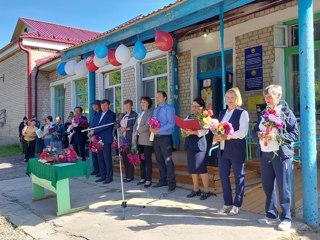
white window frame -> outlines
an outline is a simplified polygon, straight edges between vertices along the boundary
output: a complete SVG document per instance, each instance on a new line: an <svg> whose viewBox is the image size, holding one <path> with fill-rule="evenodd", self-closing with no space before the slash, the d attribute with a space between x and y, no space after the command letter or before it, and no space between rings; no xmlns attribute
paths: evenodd
<svg viewBox="0 0 320 240"><path fill-rule="evenodd" d="M103 73L103 74L104 82L104 90L103 95L105 99L106 97L105 90L109 89L113 89L113 103L110 103L110 105L113 104L114 108L115 109L110 109L115 112L116 112L116 90L115 92L116 87L120 87L121 91L121 103L123 102L123 95L122 78L122 70L120 69L114 69L114 70ZM120 78L121 78L121 82L120 84L112 85L110 87L110 73L116 72L119 71L121 75ZM123 108L122 103L121 106L121 112L123 112ZM106 77L104 77L105 76L106 74Z"/></svg>
<svg viewBox="0 0 320 240"><path fill-rule="evenodd" d="M156 96L158 90L157 87L157 79L163 77L167 77L167 88L166 92L168 97L167 101L169 102L170 94L170 90L169 92L170 87L169 74L169 60L167 55L156 58L150 59L147 61L142 62L140 66L141 74L141 86L142 88L141 95L144 95L143 90L143 85L144 81L147 81L154 80L155 88L154 96ZM166 59L167 64L166 73L161 74L152 76L150 77L143 77L143 65L155 61L159 60L162 59ZM154 102L155 104L155 101Z"/></svg>

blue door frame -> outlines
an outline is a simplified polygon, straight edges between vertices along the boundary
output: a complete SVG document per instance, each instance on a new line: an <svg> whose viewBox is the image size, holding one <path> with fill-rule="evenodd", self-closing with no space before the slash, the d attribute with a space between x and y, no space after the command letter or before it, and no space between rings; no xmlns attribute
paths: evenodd
<svg viewBox="0 0 320 240"><path fill-rule="evenodd" d="M220 59L214 57L216 57L221 56L221 52L217 52L215 53L209 54L201 56L198 57L197 62L197 82L198 86L197 93L200 98L201 96L201 90L200 88L202 84L201 83L203 80L208 79L213 79L219 77L221 77L221 82L222 80L222 67L219 69L211 71L201 72L200 71L200 63L203 59L215 58L215 59L216 65L219 60ZM233 68L231 67L226 67L226 73L233 73ZM225 55L230 54L232 55L233 51L234 50L230 49L224 51ZM221 91L222 93L222 89L221 87ZM218 113L217 113L215 114L220 114Z"/></svg>

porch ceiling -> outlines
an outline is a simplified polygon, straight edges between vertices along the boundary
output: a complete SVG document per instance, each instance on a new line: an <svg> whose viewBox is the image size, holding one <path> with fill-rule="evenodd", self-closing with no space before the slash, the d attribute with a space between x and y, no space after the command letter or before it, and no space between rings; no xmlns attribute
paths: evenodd
<svg viewBox="0 0 320 240"><path fill-rule="evenodd" d="M85 43L70 48L62 51L62 60L67 60L79 56L87 57L92 54L96 46L101 45L105 45L111 48L116 48L121 43L131 47L137 40L146 41L153 40L155 35L155 30L159 30L171 32L187 27L219 15L219 5L222 1L224 5L224 12L227 12L255 1L256 0L193 0L183 2L171 8L169 8L148 17L139 19L128 25L102 35Z"/></svg>

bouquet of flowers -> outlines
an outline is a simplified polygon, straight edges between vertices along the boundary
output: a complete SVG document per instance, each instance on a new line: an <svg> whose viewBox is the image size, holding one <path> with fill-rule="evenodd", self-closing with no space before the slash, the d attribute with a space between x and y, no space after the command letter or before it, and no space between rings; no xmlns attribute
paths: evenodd
<svg viewBox="0 0 320 240"><path fill-rule="evenodd" d="M51 135L55 130L55 127L53 125L49 125L48 127L48 131Z"/></svg>
<svg viewBox="0 0 320 240"><path fill-rule="evenodd" d="M53 161L56 154L56 151L57 149L53 147L47 146L47 147L43 149L42 153L40 155L40 159L46 160L49 161Z"/></svg>
<svg viewBox="0 0 320 240"><path fill-rule="evenodd" d="M159 129L161 125L159 120L155 117L150 118L148 121L148 125L151 127L149 128L155 129ZM151 132L149 140L152 141L154 140L154 133Z"/></svg>
<svg viewBox="0 0 320 240"><path fill-rule="evenodd" d="M43 149L43 151L40 155L40 157L39 155L40 160L47 162L50 162L55 161L56 149L56 148L49 146L47 146L47 147Z"/></svg>
<svg viewBox="0 0 320 240"><path fill-rule="evenodd" d="M120 149L118 150L122 153L127 151L130 146L130 145L125 138L126 137L120 137L120 146L119 148L119 144L117 140L114 140L113 143L113 147L116 149Z"/></svg>
<svg viewBox="0 0 320 240"><path fill-rule="evenodd" d="M103 150L103 147L104 143L102 141L101 137L97 135L95 135L87 141L89 141L89 151L92 152L98 152Z"/></svg>
<svg viewBox="0 0 320 240"><path fill-rule="evenodd" d="M212 121L213 111L210 109L207 110L203 109L204 110L200 110L195 116L195 117L199 122L200 126L204 129L209 129L210 125Z"/></svg>
<svg viewBox="0 0 320 240"><path fill-rule="evenodd" d="M76 162L77 160L77 154L75 150L71 148L70 148L65 151L67 160L67 162Z"/></svg>
<svg viewBox="0 0 320 240"><path fill-rule="evenodd" d="M226 136L231 135L235 132L234 131L232 124L228 122L224 121L220 122L216 119L212 119L211 123L210 124L209 128L215 136L216 135L222 135ZM212 145L215 145L216 143L217 142L213 142ZM224 141L222 141L222 144L224 144Z"/></svg>
<svg viewBox="0 0 320 240"><path fill-rule="evenodd" d="M275 129L275 133L276 132L284 126L284 122L282 120L280 116L274 109L268 108L264 111L262 117L264 120L263 124L266 128L265 136L269 136L273 129ZM268 146L268 142L266 141L264 141L264 145L265 147Z"/></svg>
<svg viewBox="0 0 320 240"><path fill-rule="evenodd" d="M140 164L139 153L137 149L135 148L137 147L132 147L130 150L130 151L127 156L130 163L135 166Z"/></svg>
<svg viewBox="0 0 320 240"><path fill-rule="evenodd" d="M235 132L234 131L232 124L228 122L222 121L224 122L220 122L216 119L212 119L212 121L209 128L213 133L215 135L223 135L228 136L226 135L231 135Z"/></svg>
<svg viewBox="0 0 320 240"><path fill-rule="evenodd" d="M79 127L88 128L89 125L87 119L81 116L79 117L74 117L73 122L73 126L75 127Z"/></svg>

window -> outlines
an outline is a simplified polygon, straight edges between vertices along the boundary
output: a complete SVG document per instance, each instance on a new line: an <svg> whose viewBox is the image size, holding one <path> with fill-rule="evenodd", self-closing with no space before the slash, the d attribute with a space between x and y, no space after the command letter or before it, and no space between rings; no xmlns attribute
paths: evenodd
<svg viewBox="0 0 320 240"><path fill-rule="evenodd" d="M60 116L63 122L64 117L64 113L65 97L65 92L64 85L54 86L54 115L56 116Z"/></svg>
<svg viewBox="0 0 320 240"><path fill-rule="evenodd" d="M105 73L104 77L105 81L105 98L109 100L110 102L110 109L115 112L117 113L121 113L122 111L122 104L121 85L121 71L119 70L117 71Z"/></svg>
<svg viewBox="0 0 320 240"><path fill-rule="evenodd" d="M81 106L83 109L83 114L87 116L88 117L89 110L88 101L88 83L87 79L80 79L82 80L78 80L75 82L76 92L76 106Z"/></svg>
<svg viewBox="0 0 320 240"><path fill-rule="evenodd" d="M214 53L216 54L211 54L204 56L199 57L199 67L200 73L211 73L219 71L222 71L221 57L221 53ZM225 52L225 66L227 70L232 69L233 62L233 58L232 51L228 50L226 51Z"/></svg>
<svg viewBox="0 0 320 240"><path fill-rule="evenodd" d="M295 25L290 26L290 45L293 46L297 46L299 43L299 29L298 24L293 24ZM320 19L315 21L314 22L314 41L316 41L320 40Z"/></svg>
<svg viewBox="0 0 320 240"><path fill-rule="evenodd" d="M157 92L160 91L164 91L168 94L168 83L167 64L167 60L166 58L162 58L160 59L159 59L142 64L142 95L144 96L148 96L152 99L153 103L153 106L155 106L155 97Z"/></svg>

